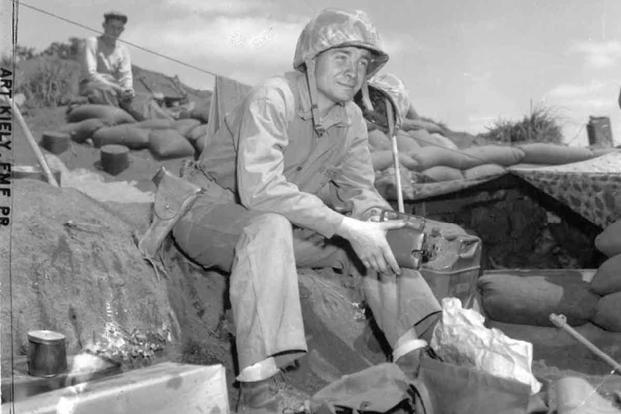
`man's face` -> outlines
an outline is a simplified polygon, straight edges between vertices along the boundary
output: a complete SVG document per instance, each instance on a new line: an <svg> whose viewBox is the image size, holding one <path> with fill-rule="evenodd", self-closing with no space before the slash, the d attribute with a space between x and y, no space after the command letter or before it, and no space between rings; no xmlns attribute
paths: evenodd
<svg viewBox="0 0 621 414"><path fill-rule="evenodd" d="M118 19L109 19L103 23L104 32L104 36L110 39L116 40L120 36L124 29L125 25L122 20Z"/></svg>
<svg viewBox="0 0 621 414"><path fill-rule="evenodd" d="M354 47L342 47L330 49L317 56L316 63L315 74L320 101L328 100L333 103L342 103L353 100L355 94L359 91L366 76L367 70L371 57L370 52L366 49Z"/></svg>

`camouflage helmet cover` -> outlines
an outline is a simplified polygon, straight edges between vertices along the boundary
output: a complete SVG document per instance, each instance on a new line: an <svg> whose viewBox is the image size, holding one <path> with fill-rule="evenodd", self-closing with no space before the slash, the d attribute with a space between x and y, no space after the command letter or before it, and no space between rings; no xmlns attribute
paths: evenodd
<svg viewBox="0 0 621 414"><path fill-rule="evenodd" d="M410 106L410 102L408 93L404 83L396 76L390 73L383 74L377 75L368 80L369 88L377 90L387 97L388 97L395 109L395 116L399 123L405 118Z"/></svg>
<svg viewBox="0 0 621 414"><path fill-rule="evenodd" d="M336 9L324 9L308 23L299 36L295 52L293 65L296 70L304 71L304 65L306 61L314 58L322 52L335 47L355 46L367 49L372 52L372 59L367 70L367 77L373 76L388 60L388 54L383 49L380 38L374 26L370 21L365 12L359 10L347 11Z"/></svg>

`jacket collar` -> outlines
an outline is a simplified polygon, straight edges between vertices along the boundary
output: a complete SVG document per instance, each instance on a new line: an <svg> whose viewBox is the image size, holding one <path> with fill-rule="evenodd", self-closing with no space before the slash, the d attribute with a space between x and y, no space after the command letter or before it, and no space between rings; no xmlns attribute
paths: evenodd
<svg viewBox="0 0 621 414"><path fill-rule="evenodd" d="M305 74L300 72L291 72L294 73L298 94L298 103L296 112L302 119L307 120L313 119L312 118L310 94L308 88L308 83ZM347 104L338 104L333 106L327 114L319 120L319 125L315 127L318 131L325 131L334 126L346 127L352 125L346 107Z"/></svg>

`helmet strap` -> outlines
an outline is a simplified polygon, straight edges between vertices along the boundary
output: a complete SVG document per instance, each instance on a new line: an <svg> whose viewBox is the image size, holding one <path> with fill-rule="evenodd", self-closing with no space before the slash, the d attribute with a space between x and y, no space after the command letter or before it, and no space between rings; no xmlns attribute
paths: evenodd
<svg viewBox="0 0 621 414"><path fill-rule="evenodd" d="M321 136L322 132L319 127L320 123L317 94L317 84L315 76L315 59L308 59L305 61L306 71L306 77L307 81L310 100L312 120L314 128Z"/></svg>
<svg viewBox="0 0 621 414"><path fill-rule="evenodd" d="M370 99L370 95L368 85L367 79L365 78L363 82L361 87L362 103L365 108L369 111L373 111L374 110L373 105Z"/></svg>

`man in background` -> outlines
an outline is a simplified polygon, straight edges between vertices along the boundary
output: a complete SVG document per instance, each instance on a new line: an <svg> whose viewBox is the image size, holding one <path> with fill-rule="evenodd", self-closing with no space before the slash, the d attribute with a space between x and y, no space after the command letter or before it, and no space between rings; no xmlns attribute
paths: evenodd
<svg viewBox="0 0 621 414"><path fill-rule="evenodd" d="M110 105L122 108L128 112L139 121L144 117L132 107L132 102L135 96L129 50L117 40L124 29L128 19L126 15L115 11L104 14L103 35L86 38L82 59L82 79L79 86L80 95L87 97L90 103Z"/></svg>

